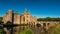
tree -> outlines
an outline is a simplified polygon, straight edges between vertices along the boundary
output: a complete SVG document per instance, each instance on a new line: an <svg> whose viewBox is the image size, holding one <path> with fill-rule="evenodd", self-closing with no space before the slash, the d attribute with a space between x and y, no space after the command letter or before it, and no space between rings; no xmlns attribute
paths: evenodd
<svg viewBox="0 0 60 34"><path fill-rule="evenodd" d="M6 34L6 33L3 28L2 16L1 18L0 16L0 34Z"/></svg>
<svg viewBox="0 0 60 34"><path fill-rule="evenodd" d="M1 29L0 30L0 34L6 34L6 33L3 28Z"/></svg>
<svg viewBox="0 0 60 34"><path fill-rule="evenodd" d="M60 21L60 18L53 18L48 17L44 18L38 18L37 21Z"/></svg>
<svg viewBox="0 0 60 34"><path fill-rule="evenodd" d="M0 21L1 23L3 18L1 17L0 17Z"/></svg>
<svg viewBox="0 0 60 34"><path fill-rule="evenodd" d="M6 33L3 28L4 28L2 23L0 23L0 34L6 34Z"/></svg>
<svg viewBox="0 0 60 34"><path fill-rule="evenodd" d="M60 34L60 25L59 23L56 27L56 28L53 29L51 33L52 34Z"/></svg>

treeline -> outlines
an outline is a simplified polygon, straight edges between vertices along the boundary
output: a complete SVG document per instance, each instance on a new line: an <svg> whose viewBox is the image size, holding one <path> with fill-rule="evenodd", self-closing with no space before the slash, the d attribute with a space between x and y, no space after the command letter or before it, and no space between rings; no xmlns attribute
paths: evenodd
<svg viewBox="0 0 60 34"><path fill-rule="evenodd" d="M3 17L0 17L0 23L2 21Z"/></svg>
<svg viewBox="0 0 60 34"><path fill-rule="evenodd" d="M48 17L44 18L38 18L37 21L60 21L60 18L53 18Z"/></svg>

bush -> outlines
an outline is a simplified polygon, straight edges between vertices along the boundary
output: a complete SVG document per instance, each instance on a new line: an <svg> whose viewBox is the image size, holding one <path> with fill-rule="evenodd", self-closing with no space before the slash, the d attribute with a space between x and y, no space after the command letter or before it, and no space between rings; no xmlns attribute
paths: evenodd
<svg viewBox="0 0 60 34"><path fill-rule="evenodd" d="M59 23L56 27L56 28L53 29L51 33L52 34L60 34L60 25Z"/></svg>
<svg viewBox="0 0 60 34"><path fill-rule="evenodd" d="M0 34L6 34L6 33L3 28L1 29L0 30Z"/></svg>
<svg viewBox="0 0 60 34"><path fill-rule="evenodd" d="M22 34L34 34L32 30L31 29L27 29L24 31L19 33Z"/></svg>

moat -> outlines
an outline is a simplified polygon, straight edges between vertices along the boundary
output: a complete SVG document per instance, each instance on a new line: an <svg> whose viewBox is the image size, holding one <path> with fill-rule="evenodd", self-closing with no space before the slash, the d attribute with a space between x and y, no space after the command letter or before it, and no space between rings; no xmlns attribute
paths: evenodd
<svg viewBox="0 0 60 34"><path fill-rule="evenodd" d="M6 33L7 34L12 34L10 33L15 34L17 34L15 33L20 34L20 32L22 32L27 29L31 29L32 30L34 34L48 34L48 30L46 30L46 24L43 24L43 26L40 24L35 24L37 25L31 24L24 24L26 25L22 24L18 25L17 24L13 25L15 24L11 25L10 23L10 26L8 22L8 25L5 25L3 26ZM53 29L55 27L54 25ZM49 28L51 28L50 26Z"/></svg>

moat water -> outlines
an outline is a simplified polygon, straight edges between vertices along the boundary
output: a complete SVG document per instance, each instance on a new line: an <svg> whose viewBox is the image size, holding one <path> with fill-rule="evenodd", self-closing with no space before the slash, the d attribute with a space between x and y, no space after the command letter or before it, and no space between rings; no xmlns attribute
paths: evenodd
<svg viewBox="0 0 60 34"><path fill-rule="evenodd" d="M47 34L47 32L43 29L44 28L39 25L38 27L35 25L30 25L26 26L17 26L13 27L13 30L11 31L12 30L8 28L8 30L6 26L4 29L6 32L6 34L11 34L11 32L13 32L13 34L20 34L20 32L22 32L27 29L31 29L34 33L35 34Z"/></svg>
<svg viewBox="0 0 60 34"><path fill-rule="evenodd" d="M35 26L15 26L17 27L13 27L13 32L12 30L13 34L19 33L18 34L20 34L20 32L22 32L27 29L31 29L34 33L35 34L40 33L41 32L41 28L39 26L39 28ZM5 27L6 34L11 34L10 28L9 30L6 28Z"/></svg>
<svg viewBox="0 0 60 34"><path fill-rule="evenodd" d="M16 34L17 33L17 34L20 34L20 32L23 32L24 30L26 30L26 29L31 29L34 32L34 34L41 34L42 33L43 34L44 31L43 30L41 27L36 27L36 26L16 26L16 27L13 27L13 31L12 32L13 32L13 34ZM6 34L11 34L11 31L9 30L6 31ZM7 29L7 28L6 28Z"/></svg>

